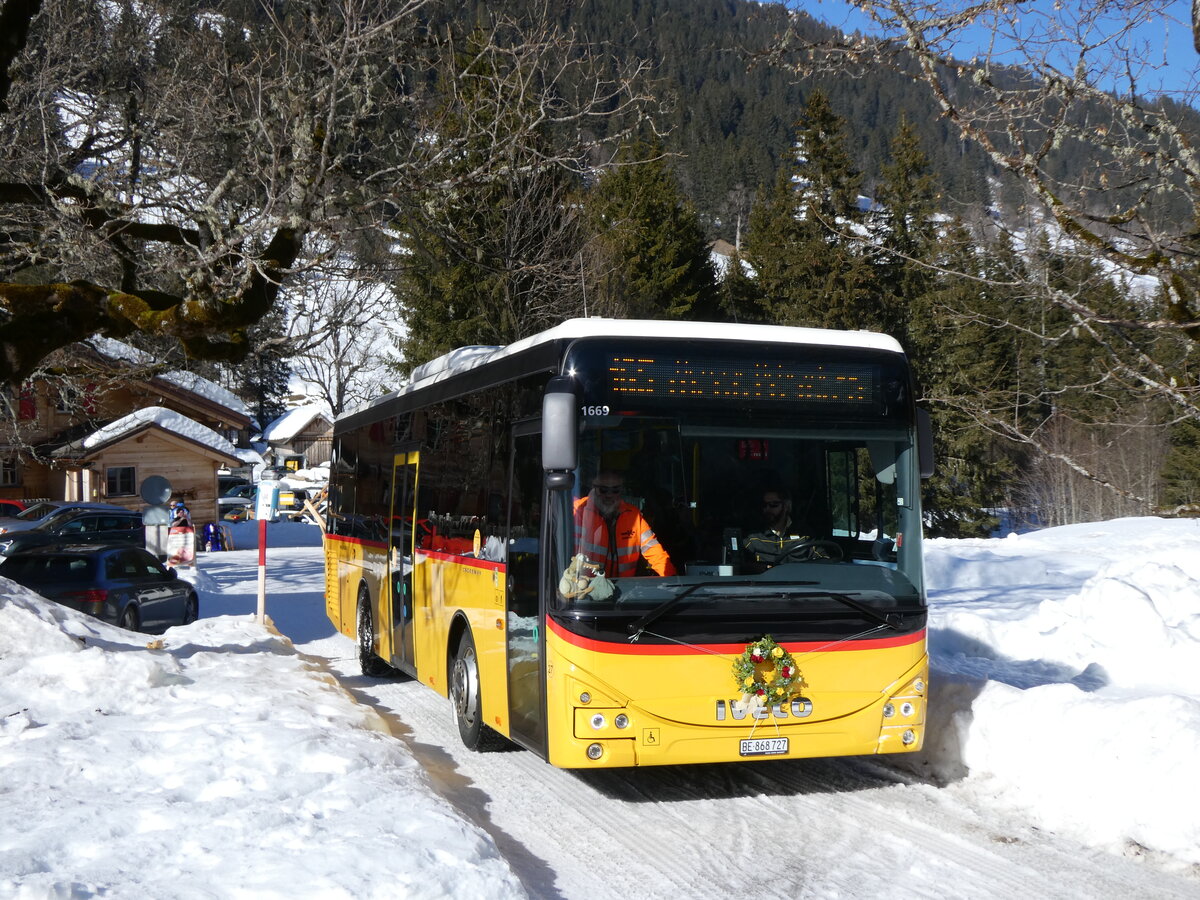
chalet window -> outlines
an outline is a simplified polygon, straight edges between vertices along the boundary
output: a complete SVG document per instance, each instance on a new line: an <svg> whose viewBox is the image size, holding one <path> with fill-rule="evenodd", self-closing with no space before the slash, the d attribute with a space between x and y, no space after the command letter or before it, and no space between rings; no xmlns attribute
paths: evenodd
<svg viewBox="0 0 1200 900"><path fill-rule="evenodd" d="M81 399L80 391L71 386L63 385L58 390L55 408L56 412L61 413L69 413L76 412L79 407Z"/></svg>
<svg viewBox="0 0 1200 900"><path fill-rule="evenodd" d="M0 486L16 486L20 484L20 472L16 458L11 458L0 461Z"/></svg>
<svg viewBox="0 0 1200 900"><path fill-rule="evenodd" d="M123 466L121 467L110 467L106 469L106 492L109 497L122 496L131 496L136 493L135 482L135 466Z"/></svg>

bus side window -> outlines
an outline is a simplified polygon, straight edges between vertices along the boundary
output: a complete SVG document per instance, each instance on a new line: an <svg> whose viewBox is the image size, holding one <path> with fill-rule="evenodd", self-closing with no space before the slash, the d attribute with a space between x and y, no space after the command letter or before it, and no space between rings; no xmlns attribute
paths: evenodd
<svg viewBox="0 0 1200 900"><path fill-rule="evenodd" d="M832 536L857 538L860 530L858 519L859 507L857 492L859 484L857 458L855 449L848 449L827 452L826 462L829 497L829 509L831 514Z"/></svg>
<svg viewBox="0 0 1200 900"><path fill-rule="evenodd" d="M511 611L519 616L536 616L538 612L538 585L540 554L540 529L542 485L543 473L540 464L540 433L516 437L514 443L513 467L509 500L509 543L508 552Z"/></svg>

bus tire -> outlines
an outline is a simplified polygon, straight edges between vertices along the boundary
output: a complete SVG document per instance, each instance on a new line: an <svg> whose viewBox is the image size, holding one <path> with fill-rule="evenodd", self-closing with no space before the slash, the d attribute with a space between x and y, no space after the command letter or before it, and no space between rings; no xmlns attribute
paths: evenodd
<svg viewBox="0 0 1200 900"><path fill-rule="evenodd" d="M358 593L356 624L358 656L362 675L370 677L383 677L391 673L391 667L374 652L374 638L371 605L369 593L365 585L361 585Z"/></svg>
<svg viewBox="0 0 1200 900"><path fill-rule="evenodd" d="M468 749L485 752L501 749L508 744L508 740L483 722L478 657L471 632L468 628L462 633L451 667L449 683L450 695L454 708L461 740Z"/></svg>

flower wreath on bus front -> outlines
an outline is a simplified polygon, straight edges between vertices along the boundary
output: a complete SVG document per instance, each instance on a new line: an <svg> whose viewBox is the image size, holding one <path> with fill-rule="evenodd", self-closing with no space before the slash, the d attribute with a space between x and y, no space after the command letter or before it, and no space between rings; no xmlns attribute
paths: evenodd
<svg viewBox="0 0 1200 900"><path fill-rule="evenodd" d="M770 707L786 703L798 692L803 683L803 677L790 653L774 641L770 635L766 635L757 641L750 643L734 662L733 675L742 697L735 705L739 712L755 712L764 707Z"/></svg>

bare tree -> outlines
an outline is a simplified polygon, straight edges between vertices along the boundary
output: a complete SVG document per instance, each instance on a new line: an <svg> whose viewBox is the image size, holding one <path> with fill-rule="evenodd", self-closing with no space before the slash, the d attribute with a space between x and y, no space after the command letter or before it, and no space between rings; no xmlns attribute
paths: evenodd
<svg viewBox="0 0 1200 900"><path fill-rule="evenodd" d="M483 118L456 135L439 133L426 76L442 59L444 36L426 23L435 0L318 0L219 2L202 10L187 3L79 0L0 0L0 134L0 382L19 383L52 350L97 332L120 337L137 331L175 337L196 357L234 360L245 351L245 329L272 308L281 287L362 229L375 229L406 198L426 188L453 158L491 126ZM565 81L543 70L523 86L542 118L508 129L496 153L479 158L463 178L503 178L514 148L547 125L584 131L590 118L635 113L645 99L620 78ZM493 36L509 49L526 44L519 29ZM541 31L532 43L569 40L561 34ZM580 61L587 55L564 49L557 59Z"/></svg>
<svg viewBox="0 0 1200 900"><path fill-rule="evenodd" d="M309 273L288 291L289 328L281 338L288 350L293 374L312 387L335 415L380 395L399 381L395 348L402 331L393 294L386 284L356 280L356 266L340 268L330 266Z"/></svg>
<svg viewBox="0 0 1200 900"><path fill-rule="evenodd" d="M1193 22L1172 20L1179 7L1164 0L1062 0L1053 4L988 0L965 4L941 0L855 0L854 6L872 23L867 30L814 44L792 34L781 36L773 57L801 72L853 72L866 65L885 65L927 87L943 117L968 141L980 147L1015 192L1005 215L1027 215L1030 227L1056 235L1056 251L1103 265L1110 280L1128 286L1140 281L1156 288L1129 294L1131 301L1120 313L1094 304L1091 292L1062 283L1010 281L1066 314L1071 339L1090 341L1097 374L1095 388L1167 401L1176 413L1158 416L1159 427L1179 416L1200 418L1200 387L1194 362L1200 349L1200 270L1196 229L1200 214L1200 118L1193 108L1200 82L1170 83L1165 79L1167 42L1192 35ZM1043 429L1005 414L1023 402L1011 396L993 406L982 397L937 398L967 406L982 425L1053 458L1077 474L1137 504L1153 499L1145 484L1121 481L1082 449L1088 442L1062 440L1061 429ZM1112 425L1129 418L1114 408ZM969 319L976 311L963 308L952 312ZM1027 327L1027 323L995 322L1000 327ZM1041 335L1050 353L1055 336Z"/></svg>
<svg viewBox="0 0 1200 900"><path fill-rule="evenodd" d="M1200 342L1200 276L1196 269L1195 227L1200 218L1200 121L1190 109L1200 87L1195 81L1170 95L1161 88L1165 49L1144 37L1143 27L1157 24L1160 36L1176 5L1163 0L1064 0L1051 5L993 0L966 5L938 0L858 0L855 5L875 23L874 33L813 46L786 35L777 53L805 52L797 66L805 71L883 63L927 84L943 116L967 139L981 147L999 170L1015 178L1048 217L1083 253L1106 260L1121 270L1156 278L1168 292L1161 316L1112 323L1083 304L1067 304L1082 320L1175 333ZM1066 144L1088 159L1086 170L1069 181L1058 162ZM991 35L981 51L965 62L954 55L970 30Z"/></svg>

